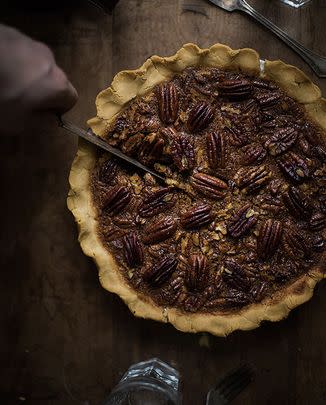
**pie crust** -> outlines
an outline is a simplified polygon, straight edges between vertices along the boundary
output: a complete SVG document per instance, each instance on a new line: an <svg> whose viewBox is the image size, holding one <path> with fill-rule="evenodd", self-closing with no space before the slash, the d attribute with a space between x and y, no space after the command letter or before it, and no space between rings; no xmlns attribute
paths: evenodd
<svg viewBox="0 0 326 405"><path fill-rule="evenodd" d="M257 328L263 320L276 321L285 318L292 309L310 299L317 282L326 277L325 268L325 252L322 257L321 264L312 268L290 285L282 289L271 298L245 307L236 312L188 313L176 308L169 308L157 305L152 299L131 288L120 273L115 259L102 244L97 231L97 214L92 200L91 187L91 177L96 161L95 147L81 139L71 170L69 180L71 188L67 200L68 207L74 216L79 228L79 239L83 252L94 259L99 271L100 282L105 289L119 295L126 303L134 315L170 323L179 330L187 332L209 332L218 336L225 336L237 329L248 330ZM247 73L272 80L291 97L303 105L310 118L326 130L326 100L322 98L320 90L302 71L281 61L264 61L262 70L258 52L248 48L234 50L224 45L216 44L207 49L202 49L194 44L185 44L175 55L168 57L151 56L139 69L119 72L114 78L110 87L100 92L96 99L97 116L89 120L88 124L95 133L103 138L113 120L136 96L142 96L159 83L170 79L190 66L202 66L222 68Z"/></svg>

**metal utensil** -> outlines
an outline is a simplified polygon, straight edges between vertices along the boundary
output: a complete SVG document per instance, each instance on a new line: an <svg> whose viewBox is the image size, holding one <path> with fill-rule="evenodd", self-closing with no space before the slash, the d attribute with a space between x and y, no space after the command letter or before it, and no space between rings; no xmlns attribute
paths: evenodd
<svg viewBox="0 0 326 405"><path fill-rule="evenodd" d="M83 138L89 142L109 152L113 155L146 172L149 173L158 179L162 181L166 182L166 178L142 164L136 160L126 155L118 149L111 146L99 137L93 133L91 129L85 130L66 120L59 116L59 126L72 133L78 136Z"/></svg>
<svg viewBox="0 0 326 405"><path fill-rule="evenodd" d="M206 400L206 405L224 405L228 404L246 388L252 381L254 376L254 372L252 368L248 365L244 365L239 368L231 372L221 379L217 384L215 388L211 389L208 393Z"/></svg>
<svg viewBox="0 0 326 405"><path fill-rule="evenodd" d="M258 12L244 0L208 0L213 4L224 9L225 10L230 12L235 11L241 11L249 15L255 19L267 28L269 29L289 46L301 56L303 60L305 60L319 77L326 77L326 57L323 57L315 53L308 49L298 42L292 38L277 26Z"/></svg>

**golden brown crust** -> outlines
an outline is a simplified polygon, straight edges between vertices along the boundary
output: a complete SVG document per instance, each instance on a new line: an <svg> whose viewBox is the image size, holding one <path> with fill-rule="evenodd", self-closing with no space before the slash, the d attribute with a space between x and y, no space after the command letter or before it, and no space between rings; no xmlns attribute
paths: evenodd
<svg viewBox="0 0 326 405"><path fill-rule="evenodd" d="M290 96L300 103L307 104L317 102L321 97L321 91L302 71L295 67L287 64L279 60L277 61L272 61L266 60L264 68L265 77L269 78L275 82Z"/></svg>
<svg viewBox="0 0 326 405"><path fill-rule="evenodd" d="M233 50L225 45L216 44L208 49L202 49L194 44L185 44L174 56L166 57L152 56L138 69L119 72L114 78L110 87L100 92L96 99L97 116L89 120L88 124L97 135L101 136L105 135L110 124L121 110L127 106L129 102L137 96L143 95L160 82L170 79L177 73L181 72L187 67L196 65L226 68L245 72L258 75L260 70L259 65L259 56L256 51L246 48L237 50Z"/></svg>
<svg viewBox="0 0 326 405"><path fill-rule="evenodd" d="M225 336L237 329L247 330L255 328L264 320L277 321L287 316L290 310L310 299L315 285L325 276L325 269L316 267L271 298L258 304L253 304L238 312L186 313L174 308L159 307L150 299L130 288L121 275L117 264L114 259L103 246L97 234L97 219L90 188L91 176L96 161L95 148L81 140L69 177L71 189L68 196L68 207L74 215L79 228L79 240L84 253L93 258L97 265L101 284L106 289L119 295L126 303L136 316L172 323L177 329L187 332L205 331L220 336ZM137 70L120 72L115 77L110 87L99 94L96 100L97 116L87 122L96 134L104 137L110 124L117 114L136 97L144 94L160 82L168 79L188 66L210 66L226 68L259 75L259 55L252 49L233 50L225 45L216 44L208 49L201 49L193 44L185 44L175 55L164 58L155 55L149 59ZM292 97L303 104L310 116L326 129L326 101L321 99L320 90L298 69L279 61L266 61L264 76L272 79Z"/></svg>

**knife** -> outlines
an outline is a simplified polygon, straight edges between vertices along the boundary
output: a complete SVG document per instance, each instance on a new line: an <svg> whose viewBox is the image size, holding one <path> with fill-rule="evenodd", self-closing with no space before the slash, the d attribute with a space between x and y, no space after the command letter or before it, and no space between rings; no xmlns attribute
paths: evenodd
<svg viewBox="0 0 326 405"><path fill-rule="evenodd" d="M115 147L113 147L96 135L94 133L91 129L85 130L77 126L71 122L59 116L59 126L71 133L72 133L82 138L108 152L122 160L150 174L156 178L162 181L166 182L167 180L165 177L152 170L135 159L128 156Z"/></svg>

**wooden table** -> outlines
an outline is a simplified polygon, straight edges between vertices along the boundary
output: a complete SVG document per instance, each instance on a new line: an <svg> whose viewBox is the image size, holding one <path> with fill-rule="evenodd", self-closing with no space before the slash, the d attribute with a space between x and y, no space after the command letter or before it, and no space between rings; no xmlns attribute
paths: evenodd
<svg viewBox="0 0 326 405"><path fill-rule="evenodd" d="M267 323L252 332L237 332L225 339L177 332L172 326L134 318L119 298L103 290L99 285L96 268L92 261L84 256L77 241L77 232L72 216L66 207L69 169L77 147L77 140L57 128L50 133L31 134L29 138L7 137L0 138L2 188L1 209L1 273L0 402L11 404L99 404L131 363L156 356L176 366L182 373L185 404L202 404L206 392L222 374L244 362L251 362L258 368L256 381L234 404L326 404L326 283L319 285L312 300L292 313L287 320L275 324ZM257 49L263 57L280 58L301 68L310 75L326 94L326 79L317 79L303 61L270 33L243 15L227 13L203 1L149 0L120 0L113 12L107 15L84 1L68 9L53 8L49 11L8 10L4 21L51 45L58 61L78 89L80 101L68 116L81 126L95 113L94 99L98 91L109 84L114 74L122 69L138 67L151 54L168 55L174 53L183 43L194 42L204 47L219 41L235 48L248 46ZM277 5L278 1L256 1L257 7L304 44L326 55L326 6L324 0L313 0L314 6L298 12ZM196 12L186 9L196 3Z"/></svg>

